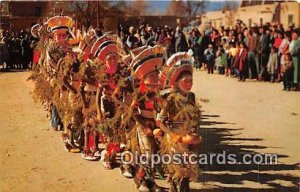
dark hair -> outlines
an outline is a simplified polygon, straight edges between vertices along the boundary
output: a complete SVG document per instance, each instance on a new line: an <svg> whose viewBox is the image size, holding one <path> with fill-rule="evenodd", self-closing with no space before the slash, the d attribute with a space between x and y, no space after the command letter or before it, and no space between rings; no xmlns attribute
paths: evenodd
<svg viewBox="0 0 300 192"><path fill-rule="evenodd" d="M189 71L184 71L176 78L176 82L177 81L182 78L186 75L191 75L193 74Z"/></svg>
<svg viewBox="0 0 300 192"><path fill-rule="evenodd" d="M285 34L285 36L291 38L291 32L290 31L286 31Z"/></svg>
<svg viewBox="0 0 300 192"><path fill-rule="evenodd" d="M239 45L243 45L244 48L247 48L246 44L244 43L246 42L240 42Z"/></svg>

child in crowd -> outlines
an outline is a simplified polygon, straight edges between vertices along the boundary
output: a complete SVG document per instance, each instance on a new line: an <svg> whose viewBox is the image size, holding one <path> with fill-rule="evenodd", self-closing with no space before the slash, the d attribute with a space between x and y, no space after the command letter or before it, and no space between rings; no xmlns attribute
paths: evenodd
<svg viewBox="0 0 300 192"><path fill-rule="evenodd" d="M221 62L223 67L223 71L222 74L225 74L225 68L227 71L230 66L229 61L230 63L229 59L229 55L228 57L229 53L229 44L226 44L228 45L224 48L226 49L223 49L221 58Z"/></svg>
<svg viewBox="0 0 300 192"><path fill-rule="evenodd" d="M222 56L222 46L219 46L217 51L216 54L215 65L217 69L217 72L218 70L219 74L223 74L221 73L222 71L222 67L223 67L221 58Z"/></svg>
<svg viewBox="0 0 300 192"><path fill-rule="evenodd" d="M207 49L204 51L204 55L206 59L207 65L208 74L213 74L214 68L215 53L213 49L213 45L211 44L209 44Z"/></svg>
<svg viewBox="0 0 300 192"><path fill-rule="evenodd" d="M230 64L230 68L227 68L226 75L227 76L233 74L236 78L239 75L238 70L234 68L234 64L236 56L239 51L238 48L239 48L239 44L238 43L230 42L229 55Z"/></svg>
<svg viewBox="0 0 300 192"><path fill-rule="evenodd" d="M284 89L282 90L285 90L290 91L292 86L293 76L293 69L292 58L290 54L289 53L284 55L284 63L282 71L283 73L283 83Z"/></svg>
<svg viewBox="0 0 300 192"><path fill-rule="evenodd" d="M272 84L275 80L276 75L278 70L276 69L278 69L279 61L277 51L277 49L274 45L271 49L271 53L269 58L267 66L268 72L270 76L270 82L272 82Z"/></svg>

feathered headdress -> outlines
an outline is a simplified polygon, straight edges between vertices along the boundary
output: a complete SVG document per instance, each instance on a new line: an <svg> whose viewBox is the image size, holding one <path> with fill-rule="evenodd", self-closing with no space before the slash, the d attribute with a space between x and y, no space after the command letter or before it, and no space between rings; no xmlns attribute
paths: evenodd
<svg viewBox="0 0 300 192"><path fill-rule="evenodd" d="M117 40L117 36L115 35L104 35L102 36L96 40L96 41L93 45L91 50L91 54L95 57L99 58L100 61L104 61L105 58L107 54L112 53L114 53L118 54L119 48L118 50Z"/></svg>
<svg viewBox="0 0 300 192"><path fill-rule="evenodd" d="M193 71L193 60L191 55L190 55L186 52L180 52L171 56L167 61L163 71L161 74L160 81L161 87L165 89L173 86L176 85L177 78L184 72L190 72L192 75Z"/></svg>
<svg viewBox="0 0 300 192"><path fill-rule="evenodd" d="M49 19L48 19L47 23L49 28L48 29L53 33L58 33L63 32L71 30L70 29L73 25L74 24L72 18L67 16L55 16Z"/></svg>
<svg viewBox="0 0 300 192"><path fill-rule="evenodd" d="M165 48L161 46L155 45L157 46L147 48L140 53L134 58L133 59L130 65L135 76L135 78L141 79L148 74L156 70L162 66L163 58L165 52Z"/></svg>

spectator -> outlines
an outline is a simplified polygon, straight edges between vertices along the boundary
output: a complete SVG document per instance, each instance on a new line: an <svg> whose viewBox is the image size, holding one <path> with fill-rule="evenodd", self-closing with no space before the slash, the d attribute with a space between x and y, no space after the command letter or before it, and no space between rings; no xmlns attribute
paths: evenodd
<svg viewBox="0 0 300 192"><path fill-rule="evenodd" d="M271 48L271 52L267 66L268 72L270 76L270 82L272 82L272 84L275 80L276 73L278 68L279 63L278 61L278 57L277 50L275 46L274 46Z"/></svg>
<svg viewBox="0 0 300 192"><path fill-rule="evenodd" d="M214 64L217 69L218 73L221 74L222 74L223 69L222 60L222 50L223 50L222 46L219 46L217 51L216 54L215 64Z"/></svg>
<svg viewBox="0 0 300 192"><path fill-rule="evenodd" d="M249 77L250 79L259 77L258 76L258 66L256 62L256 54L257 42L256 37L253 36L253 32L251 31L249 31L247 39L248 45L248 65Z"/></svg>
<svg viewBox="0 0 300 192"><path fill-rule="evenodd" d="M274 34L277 34L275 35L274 46L277 48L275 49L279 49L279 47L283 39L282 37L282 33L278 31Z"/></svg>
<svg viewBox="0 0 300 192"><path fill-rule="evenodd" d="M159 32L161 32L158 38L158 40L157 44L163 46L167 45L166 44L166 40L167 36L165 30L164 29L160 29L162 30Z"/></svg>
<svg viewBox="0 0 300 192"><path fill-rule="evenodd" d="M182 31L178 29L177 33L176 31L177 34L175 36L176 40L175 47L175 51L178 52L184 52L188 50L188 45L186 39L186 38Z"/></svg>
<svg viewBox="0 0 300 192"><path fill-rule="evenodd" d="M248 55L246 46L244 42L242 42L239 44L240 48L235 60L235 68L238 69L239 73L239 81L240 81L244 82L246 77L246 71L248 63L248 59L247 61Z"/></svg>
<svg viewBox="0 0 300 192"><path fill-rule="evenodd" d="M228 59L228 61L226 71L226 76L232 75L234 72L234 63L236 56L237 52L237 48L235 43L231 42L229 44Z"/></svg>
<svg viewBox="0 0 300 192"><path fill-rule="evenodd" d="M202 63L206 63L207 65L206 60L204 54L204 52L207 48L211 41L210 39L210 35L211 31L210 30L206 30L200 42L199 51L199 57L202 58L203 58L202 61Z"/></svg>
<svg viewBox="0 0 300 192"><path fill-rule="evenodd" d="M173 54L175 53L175 39L174 35L172 35L170 30L167 30L166 35L167 35L166 38L166 44L167 56L169 57Z"/></svg>
<svg viewBox="0 0 300 192"><path fill-rule="evenodd" d="M135 35L135 29L132 25L129 29L129 36L127 37L126 44L129 49L133 49L138 47L138 41L139 41L137 37Z"/></svg>
<svg viewBox="0 0 300 192"><path fill-rule="evenodd" d="M268 30L264 30L262 27L260 30L261 34L262 33L260 37L258 50L259 54L259 58L260 66L261 69L259 75L259 80L266 80L266 66L269 59L270 52L270 48L269 46L271 41L270 36L270 31Z"/></svg>
<svg viewBox="0 0 300 192"><path fill-rule="evenodd" d="M2 39L0 42L0 65L2 65L4 69L5 68L7 70L9 68L10 60L8 48L7 39L6 40L3 36Z"/></svg>
<svg viewBox="0 0 300 192"><path fill-rule="evenodd" d="M215 52L214 54L213 45L211 44L209 44L207 49L205 50L204 55L206 59L207 65L208 74L213 74L214 68Z"/></svg>
<svg viewBox="0 0 300 192"><path fill-rule="evenodd" d="M192 32L192 37L193 39L191 47L193 51L195 60L195 66L196 70L201 69L202 65L202 58L204 57L201 57L201 51L200 46L202 38L200 35L199 31L197 30L196 30Z"/></svg>
<svg viewBox="0 0 300 192"><path fill-rule="evenodd" d="M292 58L294 74L293 72L293 90L299 90L300 86L299 85L300 79L299 81L300 75L299 76L300 65L300 41L298 33L294 31L292 34L292 41L290 45L289 50L291 54Z"/></svg>
<svg viewBox="0 0 300 192"><path fill-rule="evenodd" d="M289 53L284 55L284 64L282 69L283 75L283 86L284 86L283 90L285 90L290 91L293 83L293 65L291 56Z"/></svg>
<svg viewBox="0 0 300 192"><path fill-rule="evenodd" d="M280 58L280 68L279 75L280 73L280 78L282 77L283 79L283 69L285 61L284 60L285 55L288 53L288 50L291 39L291 35L290 32L286 32L284 35L284 39L281 42L278 50L278 54Z"/></svg>

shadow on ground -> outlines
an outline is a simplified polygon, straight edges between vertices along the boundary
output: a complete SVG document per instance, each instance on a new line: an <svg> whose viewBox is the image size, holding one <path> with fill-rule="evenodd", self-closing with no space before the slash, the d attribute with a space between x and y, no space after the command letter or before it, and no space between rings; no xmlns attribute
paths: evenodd
<svg viewBox="0 0 300 192"><path fill-rule="evenodd" d="M215 160L212 164L204 165L200 165L202 172L200 178L200 182L204 183L213 183L213 189L206 189L192 190L192 192L217 191L229 191L231 192L236 191L240 192L245 191L281 191L288 192L299 191L299 176L286 173L299 170L299 164L294 164L290 165L286 164L261 165L253 164L217 164ZM238 129L222 128L226 124L232 124L234 123L219 122L214 119L220 116L216 115L209 115L204 113L202 116L201 130L201 134L204 139L201 151L204 154L213 153L218 154L227 153L236 154L237 162L242 162L242 156L245 154L260 154L255 151L267 148L269 148L258 144L264 139L260 138L241 138L237 133L244 129ZM255 182L255 186L248 187L243 187L244 182L249 183ZM288 156L281 154L277 154L279 159L282 158L287 158ZM252 144L244 144L246 143L254 143ZM218 160L222 161L222 157Z"/></svg>

